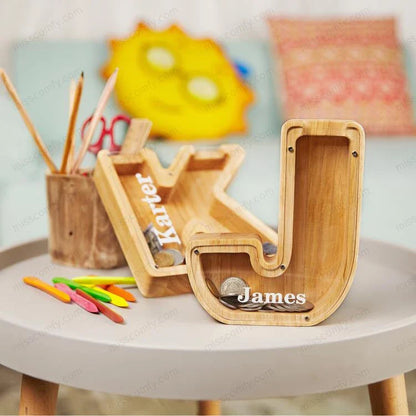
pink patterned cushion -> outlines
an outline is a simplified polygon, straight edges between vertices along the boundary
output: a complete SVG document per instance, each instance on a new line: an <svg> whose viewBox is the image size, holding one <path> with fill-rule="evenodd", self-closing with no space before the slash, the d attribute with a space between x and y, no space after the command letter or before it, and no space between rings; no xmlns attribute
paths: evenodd
<svg viewBox="0 0 416 416"><path fill-rule="evenodd" d="M396 134L408 135L416 132L407 80L402 60L402 51L396 35L395 19L361 20L306 20L275 18L269 20L276 57L279 65L284 97L285 118L326 118L351 119L360 122L369 134Z"/></svg>

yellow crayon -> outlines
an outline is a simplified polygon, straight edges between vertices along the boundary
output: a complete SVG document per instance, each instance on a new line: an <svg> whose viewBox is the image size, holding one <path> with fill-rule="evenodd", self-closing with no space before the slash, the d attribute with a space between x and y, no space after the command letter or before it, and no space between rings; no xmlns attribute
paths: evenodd
<svg viewBox="0 0 416 416"><path fill-rule="evenodd" d="M109 296L111 300L110 299L110 303L116 305L114 306L123 307L127 307L129 306L127 301L123 298L110 292L109 292L98 286L94 286L93 289L100 292L105 294Z"/></svg>
<svg viewBox="0 0 416 416"><path fill-rule="evenodd" d="M128 284L126 285L136 284L134 277L130 277L108 276L79 276L72 279L75 282L82 284L106 285L115 284Z"/></svg>

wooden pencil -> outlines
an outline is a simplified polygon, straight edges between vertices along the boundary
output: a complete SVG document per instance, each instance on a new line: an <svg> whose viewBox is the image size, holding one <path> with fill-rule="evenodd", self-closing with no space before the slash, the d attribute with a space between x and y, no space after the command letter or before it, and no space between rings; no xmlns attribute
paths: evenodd
<svg viewBox="0 0 416 416"><path fill-rule="evenodd" d="M76 81L72 79L70 84L69 99L69 118L71 117L73 105L74 105L75 92L77 87L77 85ZM75 141L76 143L75 130L74 132L74 136L72 140L72 144L69 152L67 165L65 174L69 174L72 167L75 149Z"/></svg>
<svg viewBox="0 0 416 416"><path fill-rule="evenodd" d="M82 142L80 150L75 161L71 170L71 173L75 173L80 166L84 158L92 139L95 130L99 122L105 107L113 89L117 78L118 68L116 69L109 78L103 90L94 113L92 119L85 137Z"/></svg>
<svg viewBox="0 0 416 416"><path fill-rule="evenodd" d="M68 159L69 155L75 136L74 134L77 116L81 97L83 88L83 84L84 74L82 73L77 83L69 124L66 138L63 156L61 165L60 169L60 173L66 173L67 171Z"/></svg>
<svg viewBox="0 0 416 416"><path fill-rule="evenodd" d="M49 169L53 173L57 173L57 168L54 163L50 155L39 134L35 128L14 87L11 81L4 70L0 68L0 75L5 86L10 95L14 102L25 124L33 138L43 158Z"/></svg>

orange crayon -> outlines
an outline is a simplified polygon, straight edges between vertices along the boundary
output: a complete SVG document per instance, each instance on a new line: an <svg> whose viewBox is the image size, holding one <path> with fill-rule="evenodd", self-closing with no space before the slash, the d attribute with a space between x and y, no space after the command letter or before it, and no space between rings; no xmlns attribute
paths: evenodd
<svg viewBox="0 0 416 416"><path fill-rule="evenodd" d="M35 277L29 276L23 278L24 283L39 289L65 303L70 303L71 299L69 295L58 289Z"/></svg>
<svg viewBox="0 0 416 416"><path fill-rule="evenodd" d="M111 285L113 284L106 286L103 288L109 292L124 298L126 301L131 302L136 302L136 299L133 294L124 289L121 288L115 285Z"/></svg>

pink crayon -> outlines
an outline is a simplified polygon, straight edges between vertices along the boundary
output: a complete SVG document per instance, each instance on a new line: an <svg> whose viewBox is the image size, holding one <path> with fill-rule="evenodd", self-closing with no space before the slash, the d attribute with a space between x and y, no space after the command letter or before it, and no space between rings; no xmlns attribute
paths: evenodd
<svg viewBox="0 0 416 416"><path fill-rule="evenodd" d="M55 283L54 285L56 288L69 295L72 301L87 311L93 313L98 313L99 311L96 305L91 302L83 297L79 295L73 290L63 283Z"/></svg>

